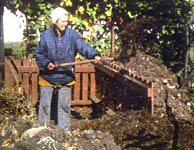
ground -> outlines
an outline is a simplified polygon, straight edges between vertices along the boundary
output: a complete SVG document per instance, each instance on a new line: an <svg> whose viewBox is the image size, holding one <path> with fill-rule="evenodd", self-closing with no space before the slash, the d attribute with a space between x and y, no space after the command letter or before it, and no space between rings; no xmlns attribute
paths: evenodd
<svg viewBox="0 0 194 150"><path fill-rule="evenodd" d="M66 149L101 150L99 149L116 150L147 150L154 149L158 150L175 149L194 149L194 122L190 110L190 106L187 106L187 102L190 101L187 90L180 90L178 86L178 82L175 74L169 70L160 62L152 57L141 52L126 61L115 61L113 62L150 80L154 82L155 86L154 90L155 108L155 114L151 116L147 109L142 108L138 109L127 109L123 110L119 109L115 109L106 103L105 104L106 109L101 109L100 115L95 114L93 119L91 110L86 114L81 110L78 111L82 117L76 118L76 116L72 116L72 125L70 133L65 133L54 125L44 125L36 121L36 112L25 101L25 100L16 93L5 90L0 92L0 105L1 103L0 116L1 125L0 128L0 144L2 149L29 149ZM17 107L17 113L14 112ZM9 99L9 101L5 101L5 99ZM17 98L17 102L13 100ZM103 108L103 105L98 106ZM111 100L111 94L109 94Z"/></svg>

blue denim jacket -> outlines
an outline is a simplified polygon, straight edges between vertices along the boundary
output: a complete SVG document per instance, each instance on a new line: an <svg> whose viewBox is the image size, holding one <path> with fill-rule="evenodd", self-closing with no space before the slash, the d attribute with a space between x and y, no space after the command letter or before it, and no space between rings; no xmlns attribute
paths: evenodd
<svg viewBox="0 0 194 150"><path fill-rule="evenodd" d="M75 78L73 71L73 66L61 67L59 67L53 70L49 70L48 71L47 66L49 62L53 62L54 64L58 64L75 61L75 56L77 52L89 59L93 59L96 55L100 54L94 49L83 41L78 33L68 28L66 30L62 37L57 37L55 33L54 32L53 28L51 28L44 31L41 35L40 40L38 44L35 52L35 56L36 62L40 70L40 71L39 75L43 78L51 83L56 85L60 84L61 85L65 85L70 82L76 79Z"/></svg>

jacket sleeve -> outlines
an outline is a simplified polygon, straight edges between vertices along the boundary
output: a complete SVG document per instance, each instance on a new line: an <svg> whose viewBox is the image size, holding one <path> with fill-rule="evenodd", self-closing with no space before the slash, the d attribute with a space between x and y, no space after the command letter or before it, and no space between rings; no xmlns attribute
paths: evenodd
<svg viewBox="0 0 194 150"><path fill-rule="evenodd" d="M76 49L80 54L84 56L88 59L91 59L98 55L100 55L96 50L89 45L84 42L78 33L75 32L74 37Z"/></svg>
<svg viewBox="0 0 194 150"><path fill-rule="evenodd" d="M44 39L41 35L40 40L36 48L35 53L35 59L38 66L40 70L45 71L43 70L47 70L47 66L49 62L52 62L48 59L47 55L48 56L45 44L45 43Z"/></svg>

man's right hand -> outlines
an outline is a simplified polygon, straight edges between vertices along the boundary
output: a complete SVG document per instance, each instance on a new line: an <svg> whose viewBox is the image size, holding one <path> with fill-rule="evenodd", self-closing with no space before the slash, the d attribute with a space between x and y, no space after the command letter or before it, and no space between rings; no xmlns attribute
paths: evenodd
<svg viewBox="0 0 194 150"><path fill-rule="evenodd" d="M52 70L56 68L56 65L51 62L50 62L47 67L49 70Z"/></svg>

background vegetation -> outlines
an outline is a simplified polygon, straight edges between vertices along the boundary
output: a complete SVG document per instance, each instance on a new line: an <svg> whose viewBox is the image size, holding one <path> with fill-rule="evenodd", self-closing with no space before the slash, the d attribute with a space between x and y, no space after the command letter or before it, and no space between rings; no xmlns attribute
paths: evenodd
<svg viewBox="0 0 194 150"><path fill-rule="evenodd" d="M33 0L29 1L23 0L3 0L5 1L4 5L9 9L13 11L19 10L25 14L27 21L27 25L24 34L25 56L33 55L37 42L42 31L51 26L51 22L49 16L50 12L57 6L63 7L71 13L70 26L77 31L80 32L86 42L90 44L103 54L106 55L122 58L127 55L135 54L136 50L142 50L163 61L172 71L176 73L180 81L180 88L189 87L194 87L194 83L193 79L194 73L194 50L193 46L194 38L194 0L188 0L162 0L106 0L102 1L94 0ZM114 27L115 41L114 48L111 44L111 32Z"/></svg>

